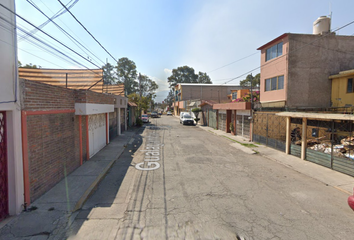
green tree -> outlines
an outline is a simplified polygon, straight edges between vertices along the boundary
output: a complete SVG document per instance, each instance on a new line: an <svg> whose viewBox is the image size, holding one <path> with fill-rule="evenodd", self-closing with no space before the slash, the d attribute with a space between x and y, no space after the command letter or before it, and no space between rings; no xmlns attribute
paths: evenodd
<svg viewBox="0 0 354 240"><path fill-rule="evenodd" d="M109 63L107 63L102 67L103 71L103 76L104 84L115 84L117 81L116 74L114 66Z"/></svg>
<svg viewBox="0 0 354 240"><path fill-rule="evenodd" d="M173 102L174 102L174 97L175 99L174 94L174 92L171 88L170 90L167 97L164 100L165 103L168 104L169 107L171 107Z"/></svg>
<svg viewBox="0 0 354 240"><path fill-rule="evenodd" d="M240 82L240 86L249 87L251 86L250 83L251 82L252 82L252 87L255 87L260 86L260 73L259 73L253 77L251 74L247 75L246 79L245 79L241 81Z"/></svg>
<svg viewBox="0 0 354 240"><path fill-rule="evenodd" d="M205 73L201 72L199 72L198 77L198 83L208 84L212 84L211 78Z"/></svg>
<svg viewBox="0 0 354 240"><path fill-rule="evenodd" d="M145 111L150 108L153 95L149 96L141 96L137 93L130 93L132 94L128 95L128 98L130 102L135 102L133 103L137 104L138 108L139 116L140 114L142 109L143 110Z"/></svg>
<svg viewBox="0 0 354 240"><path fill-rule="evenodd" d="M181 67L176 68L178 69L173 69L172 72L172 74L169 78L168 76L168 81L170 88L175 86L179 83L198 83L198 75L196 74L195 73L194 69L188 66L185 66Z"/></svg>
<svg viewBox="0 0 354 240"><path fill-rule="evenodd" d="M119 82L124 83L124 86L127 93L127 95L129 95L137 91L138 86L138 82L136 80L137 76L137 72L135 62L132 61L125 57L119 59L116 67L118 80Z"/></svg>
<svg viewBox="0 0 354 240"><path fill-rule="evenodd" d="M142 96L150 96L154 95L158 87L157 83L149 78L149 77L145 75L140 75L139 73L140 82L139 91L141 91Z"/></svg>

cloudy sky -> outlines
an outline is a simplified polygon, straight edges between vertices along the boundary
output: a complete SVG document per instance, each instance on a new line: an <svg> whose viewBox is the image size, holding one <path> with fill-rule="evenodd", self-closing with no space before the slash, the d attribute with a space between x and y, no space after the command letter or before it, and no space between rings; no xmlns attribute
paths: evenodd
<svg viewBox="0 0 354 240"><path fill-rule="evenodd" d="M161 102L169 92L167 79L171 74L172 69L186 65L194 68L197 74L200 71L208 73L214 83L221 84L236 77L230 84L237 84L244 79L244 74L260 66L260 55L257 48L286 32L311 34L313 22L320 16L329 15L332 10L332 29L336 29L354 21L352 11L354 7L354 0L346 0L327 1L319 0L298 0L294 1L280 0L149 0L61 0L63 4L68 5L74 4L70 10L75 16L115 59L127 57L136 63L138 72L150 76L159 86L156 101ZM89 68L97 68L92 63L101 66L107 61L115 66L115 60L95 42L92 38L75 20L67 11L53 20L89 50L82 47L68 38L52 23L45 25L42 30L82 55L87 61L61 46L39 32L31 33L37 38L63 52L72 59ZM43 49L43 43L39 43L31 37L19 38L19 60L24 64L30 63L39 65L43 68L84 68L78 64L67 58L63 59ZM36 26L43 24L48 19L28 3L33 3L48 16L52 16L63 8L58 0L16 0L16 8L19 15ZM337 32L340 35L354 35L354 23ZM25 31L32 31L33 27L18 18L18 26ZM254 75L260 72L256 69Z"/></svg>

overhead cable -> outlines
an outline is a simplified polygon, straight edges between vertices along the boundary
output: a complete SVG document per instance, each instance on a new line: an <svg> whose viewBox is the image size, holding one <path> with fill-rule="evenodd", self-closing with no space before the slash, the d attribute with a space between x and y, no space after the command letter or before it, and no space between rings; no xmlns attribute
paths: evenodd
<svg viewBox="0 0 354 240"><path fill-rule="evenodd" d="M41 32L50 38L57 42L61 45L73 52L82 58L86 61L87 61L98 68L102 68L101 67L90 61L74 50L62 43L47 33L40 29L36 26L24 18L22 17L18 14L14 12L13 11L2 4L0 2L0 6L4 8L12 13L27 23L36 28ZM7 21L6 19L2 18L3 19L6 21ZM10 23L11 25L11 22ZM33 38L33 35L32 36Z"/></svg>
<svg viewBox="0 0 354 240"><path fill-rule="evenodd" d="M92 35L80 21L76 18L74 14L72 14L68 8L59 0L58 1L71 15L84 29L101 47L103 49L111 56L111 58L115 60L115 62L119 62L110 54L112 53L109 53L97 39Z"/></svg>

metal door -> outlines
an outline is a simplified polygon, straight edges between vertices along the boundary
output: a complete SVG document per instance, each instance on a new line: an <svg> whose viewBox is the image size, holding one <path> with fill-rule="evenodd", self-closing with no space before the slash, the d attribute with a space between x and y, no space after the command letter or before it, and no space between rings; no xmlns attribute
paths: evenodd
<svg viewBox="0 0 354 240"><path fill-rule="evenodd" d="M105 114L95 114L93 115L89 115L89 151L90 157L91 157L103 148L106 144L106 119Z"/></svg>
<svg viewBox="0 0 354 240"><path fill-rule="evenodd" d="M216 129L216 121L217 123L216 118L216 110L211 110L210 108L209 113L209 127L211 127L215 129Z"/></svg>
<svg viewBox="0 0 354 240"><path fill-rule="evenodd" d="M236 118L236 134L246 138L249 138L250 136L250 123L249 116L243 115L237 115Z"/></svg>
<svg viewBox="0 0 354 240"><path fill-rule="evenodd" d="M8 185L7 166L7 144L6 123L6 112L0 112L0 221L8 215Z"/></svg>

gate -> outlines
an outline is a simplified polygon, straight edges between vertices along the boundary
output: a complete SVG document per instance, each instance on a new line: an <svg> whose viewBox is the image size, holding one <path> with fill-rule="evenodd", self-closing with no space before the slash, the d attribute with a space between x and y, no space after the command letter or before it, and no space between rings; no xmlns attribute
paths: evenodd
<svg viewBox="0 0 354 240"><path fill-rule="evenodd" d="M250 132L250 123L249 116L243 115L236 115L236 134L246 138L249 138Z"/></svg>
<svg viewBox="0 0 354 240"><path fill-rule="evenodd" d="M216 118L216 110L211 110L210 108L209 113L209 127L216 129L217 125L216 127L217 124L215 123L217 123Z"/></svg>
<svg viewBox="0 0 354 240"><path fill-rule="evenodd" d="M258 142L265 145L276 149L285 152L286 130L286 118L275 115L277 113L268 113L256 112L254 115L253 141Z"/></svg>
<svg viewBox="0 0 354 240"><path fill-rule="evenodd" d="M1 112L0 110L0 221L8 215L8 187L7 168L7 143L6 122L6 112Z"/></svg>

